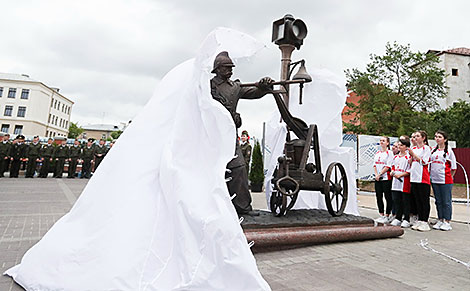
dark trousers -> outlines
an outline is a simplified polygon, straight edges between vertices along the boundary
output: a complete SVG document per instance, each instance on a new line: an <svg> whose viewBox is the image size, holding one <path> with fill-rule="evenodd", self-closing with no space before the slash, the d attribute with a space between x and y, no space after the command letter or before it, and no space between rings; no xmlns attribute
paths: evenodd
<svg viewBox="0 0 470 291"><path fill-rule="evenodd" d="M69 160L68 177L69 178L74 178L75 176L78 163L78 159L76 158L72 158L70 162Z"/></svg>
<svg viewBox="0 0 470 291"><path fill-rule="evenodd" d="M393 201L396 211L396 219L401 220L405 220L409 222L410 220L410 205L411 197L410 193L406 193L399 191L392 191Z"/></svg>
<svg viewBox="0 0 470 291"><path fill-rule="evenodd" d="M49 157L45 157L42 164L40 171L39 177L42 178L47 178L48 174L50 169L51 161Z"/></svg>
<svg viewBox="0 0 470 291"><path fill-rule="evenodd" d="M387 180L385 181L375 181L375 187L376 197L379 213L384 213L384 209L383 196L385 196L386 204L386 214L390 214L392 210L393 206L393 202L391 189L391 185L392 181L391 180Z"/></svg>
<svg viewBox="0 0 470 291"><path fill-rule="evenodd" d="M9 159L5 159L5 157L1 156L0 157L0 177L4 177L4 173L7 169L8 167L8 163Z"/></svg>
<svg viewBox="0 0 470 291"><path fill-rule="evenodd" d="M83 162L82 167L81 178L85 178L89 179L91 175L91 159L84 159Z"/></svg>
<svg viewBox="0 0 470 291"><path fill-rule="evenodd" d="M96 157L95 160L94 172L96 172L96 171L98 167L102 161L104 157Z"/></svg>
<svg viewBox="0 0 470 291"><path fill-rule="evenodd" d="M10 178L16 178L18 177L21 164L21 160L18 159L16 160L11 161L10 170Z"/></svg>
<svg viewBox="0 0 470 291"><path fill-rule="evenodd" d="M65 158L57 158L59 159L55 161L55 167L54 178L62 178L63 174L64 166L65 162Z"/></svg>
<svg viewBox="0 0 470 291"><path fill-rule="evenodd" d="M236 195L232 202L235 207L237 214L243 214L252 211L251 203L252 201L251 195L249 191L248 184L248 179L245 166L243 165L230 169L232 173L226 173L226 178L231 178L231 180L227 182L227 185L230 195L236 194Z"/></svg>
<svg viewBox="0 0 470 291"><path fill-rule="evenodd" d="M420 221L424 221L427 222L429 218L430 210L430 186L429 184L421 183L411 183L411 191L414 195L414 198L416 203L418 218Z"/></svg>
<svg viewBox="0 0 470 291"><path fill-rule="evenodd" d="M36 159L38 158L34 157L30 157L32 158L28 158L28 162L25 177L28 178L33 178L37 167L37 163Z"/></svg>
<svg viewBox="0 0 470 291"><path fill-rule="evenodd" d="M412 188L410 195L411 195L410 204L410 214L418 215L417 205L416 204L416 200L415 196L416 196Z"/></svg>

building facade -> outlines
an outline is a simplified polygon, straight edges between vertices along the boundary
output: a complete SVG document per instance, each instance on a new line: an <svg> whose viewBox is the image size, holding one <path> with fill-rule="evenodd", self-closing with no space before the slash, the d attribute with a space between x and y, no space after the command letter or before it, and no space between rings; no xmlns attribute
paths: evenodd
<svg viewBox="0 0 470 291"><path fill-rule="evenodd" d="M70 118L74 102L59 93L59 89L49 87L41 82L31 79L28 75L24 75L0 73L0 132L8 133L14 137L19 134L30 136L37 135L44 137L67 136L70 122Z"/></svg>
<svg viewBox="0 0 470 291"><path fill-rule="evenodd" d="M446 74L447 97L439 100L440 107L444 109L451 106L460 99L466 101L470 101L470 48L457 48L443 51L430 50L428 53L433 53L439 56L440 60L439 67L445 70Z"/></svg>
<svg viewBox="0 0 470 291"><path fill-rule="evenodd" d="M124 131L126 124L122 123L118 125L106 124L91 124L83 126L82 125L83 130L84 130L80 136L80 138L87 139L92 138L96 140L102 139L107 140L108 138L112 138L111 135L112 132L120 131Z"/></svg>

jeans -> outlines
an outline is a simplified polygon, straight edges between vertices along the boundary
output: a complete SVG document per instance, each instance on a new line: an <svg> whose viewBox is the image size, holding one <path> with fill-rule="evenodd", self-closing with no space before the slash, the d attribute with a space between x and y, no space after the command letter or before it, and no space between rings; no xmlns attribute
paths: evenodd
<svg viewBox="0 0 470 291"><path fill-rule="evenodd" d="M444 219L450 222L452 214L452 188L453 184L438 184L432 183L432 186L435 198L435 202L439 220Z"/></svg>

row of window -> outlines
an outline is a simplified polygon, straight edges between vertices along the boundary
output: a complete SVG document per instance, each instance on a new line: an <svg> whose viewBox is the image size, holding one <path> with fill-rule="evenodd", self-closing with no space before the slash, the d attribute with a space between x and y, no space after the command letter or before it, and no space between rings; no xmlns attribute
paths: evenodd
<svg viewBox="0 0 470 291"><path fill-rule="evenodd" d="M16 135L22 134L23 129L23 125L15 125L14 131L13 134ZM8 133L9 133L10 125L11 124L2 124L1 128L1 132Z"/></svg>
<svg viewBox="0 0 470 291"><path fill-rule="evenodd" d="M46 137L51 137L60 136L64 137L67 135L51 131L46 130Z"/></svg>
<svg viewBox="0 0 470 291"><path fill-rule="evenodd" d="M15 125L13 133L13 137L14 139L16 135L22 134L23 129L23 125ZM47 130L46 133L46 137L50 137L61 136L65 137L67 135ZM1 132L5 133L9 133L10 129L10 124L2 124L1 127Z"/></svg>
<svg viewBox="0 0 470 291"><path fill-rule="evenodd" d="M6 105L4 111L4 116L10 116L10 118L13 114L13 106L11 105ZM25 117L26 113L26 107L24 106L18 106L17 115L17 117Z"/></svg>
<svg viewBox="0 0 470 291"><path fill-rule="evenodd" d="M61 127L65 129L69 128L68 127L68 121L62 118L59 119L59 117L51 114L49 114L49 116L48 123L51 124Z"/></svg>
<svg viewBox="0 0 470 291"><path fill-rule="evenodd" d="M62 103L56 99L52 98L51 103L51 108L53 107L54 109L59 110L62 112L70 115L70 111L71 107L66 105L67 104Z"/></svg>
<svg viewBox="0 0 470 291"><path fill-rule="evenodd" d="M10 98L16 98L16 96L17 88L9 88L7 97ZM21 99L29 99L29 95L30 91L29 89L22 89L21 94ZM3 87L0 87L0 97L3 97L3 93L4 89Z"/></svg>

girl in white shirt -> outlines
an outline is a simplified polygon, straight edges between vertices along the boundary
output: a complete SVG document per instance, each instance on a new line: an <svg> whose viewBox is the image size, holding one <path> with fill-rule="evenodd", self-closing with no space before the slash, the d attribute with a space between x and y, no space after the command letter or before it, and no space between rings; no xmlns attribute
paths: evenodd
<svg viewBox="0 0 470 291"><path fill-rule="evenodd" d="M392 179L390 175L391 162L393 161L393 152L389 149L390 145L390 141L388 137L381 137L379 142L380 146L380 150L375 154L374 159L375 186L377 204L380 216L376 221L380 223L386 223L390 222L389 216L390 216L392 210L393 202L391 190L391 185ZM385 196L386 204L386 208L384 213L383 195Z"/></svg>
<svg viewBox="0 0 470 291"><path fill-rule="evenodd" d="M438 216L438 221L432 228L447 231L452 229L450 223L452 212L452 195L453 177L457 169L456 160L455 156L451 148L448 147L448 135L444 131L438 130L435 134L435 141L437 142L437 146L432 150L431 155L430 174L431 184L433 189Z"/></svg>
<svg viewBox="0 0 470 291"><path fill-rule="evenodd" d="M419 221L411 229L422 231L427 231L431 230L428 223L430 210L430 178L428 165L430 161L431 150L427 143L427 135L425 131L417 131L415 134L416 145L408 150L412 160L410 172L411 189L416 203Z"/></svg>

